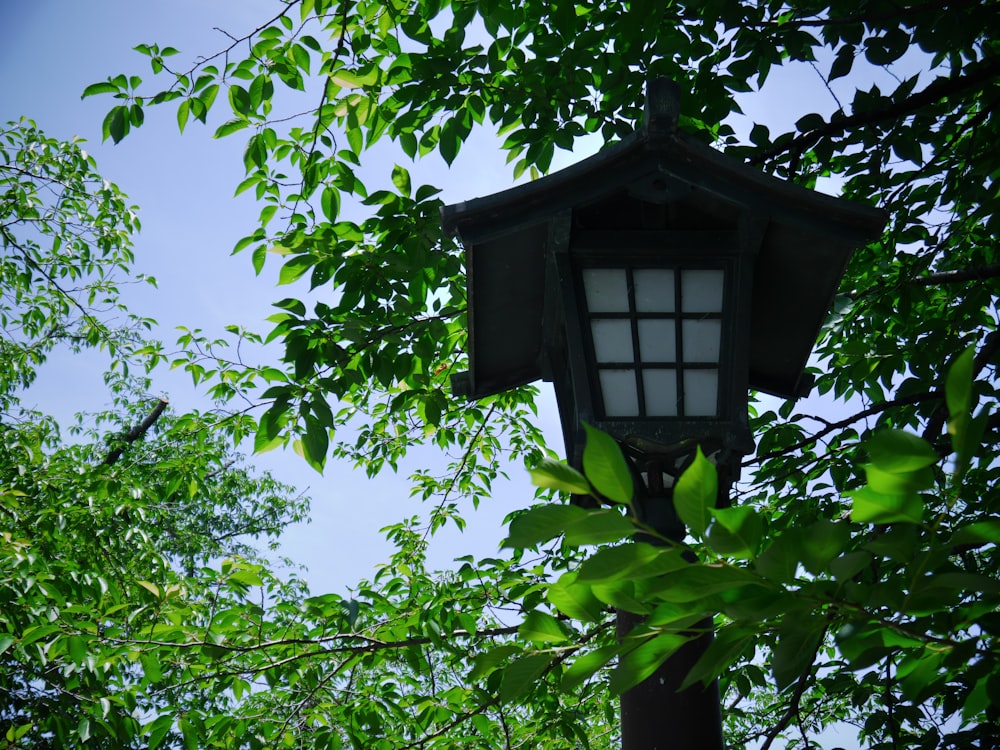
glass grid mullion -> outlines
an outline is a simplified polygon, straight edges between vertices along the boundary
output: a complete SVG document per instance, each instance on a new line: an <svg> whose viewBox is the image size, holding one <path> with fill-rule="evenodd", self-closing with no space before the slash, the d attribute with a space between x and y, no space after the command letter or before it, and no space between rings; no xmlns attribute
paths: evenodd
<svg viewBox="0 0 1000 750"><path fill-rule="evenodd" d="M640 416L646 416L646 403L643 379L643 373L638 326L638 315L635 296L635 282L632 265L625 268L628 297L628 304L633 353L633 370L636 388L638 410Z"/></svg>
<svg viewBox="0 0 1000 750"><path fill-rule="evenodd" d="M587 317L592 332L594 320L628 320L631 342L631 359L619 361L596 362L597 372L632 369L635 387L636 407L640 418L649 417L645 375L647 371L669 372L673 375L676 417L686 417L688 411L685 375L688 370L713 370L718 374L722 361L688 363L685 358L685 320L722 320L724 311L685 312L684 291L685 274L693 269L682 264L663 267L673 271L672 277L674 302L672 310L639 312L638 308L635 272L637 268L630 263L623 268L627 297L627 309L617 312L591 312L587 303ZM645 354L641 347L639 324L641 320L656 320L672 320L674 335L674 352L672 361L666 359L650 363L643 360ZM599 386L602 401L606 401L603 388Z"/></svg>
<svg viewBox="0 0 1000 750"><path fill-rule="evenodd" d="M683 303L683 281L684 268L676 267L674 271L674 317L676 350L675 357L674 376L676 380L677 406L677 413L679 417L685 416L685 393L684 372Z"/></svg>

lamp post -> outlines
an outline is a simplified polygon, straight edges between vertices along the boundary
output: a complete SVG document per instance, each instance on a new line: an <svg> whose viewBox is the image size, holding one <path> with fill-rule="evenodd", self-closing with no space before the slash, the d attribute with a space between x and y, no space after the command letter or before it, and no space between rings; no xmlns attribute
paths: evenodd
<svg viewBox="0 0 1000 750"><path fill-rule="evenodd" d="M699 445L719 470L719 504L728 504L730 484L738 478L741 457L754 449L747 416L748 388L795 399L810 389L803 369L852 250L880 235L887 217L880 211L809 191L753 170L682 133L678 128L679 96L674 83L660 78L649 83L643 126L627 138L570 167L524 185L441 209L444 229L464 243L468 279L469 371L453 378L454 392L474 400L543 378L554 383L569 463L581 468L585 422L613 435L621 444L639 482L635 511L662 536L680 542L685 532L673 509L671 487ZM691 642L647 680L621 697L624 750L666 747L703 750L723 747L717 687L676 692L687 671L712 638L710 620L704 636ZM632 614L619 612L618 630L623 638L637 620Z"/></svg>

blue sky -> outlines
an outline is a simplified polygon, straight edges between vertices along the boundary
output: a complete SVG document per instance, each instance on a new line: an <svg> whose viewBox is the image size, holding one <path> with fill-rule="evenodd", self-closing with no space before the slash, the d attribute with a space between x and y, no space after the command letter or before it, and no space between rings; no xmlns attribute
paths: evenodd
<svg viewBox="0 0 1000 750"><path fill-rule="evenodd" d="M106 96L79 98L86 85L123 72L152 78L147 59L131 50L137 44L154 42L179 48L178 66L229 44L217 27L239 36L258 26L274 8L272 0L156 1L102 0L88 3L40 0L28 3L0 0L0 117L5 121L25 114L54 137L84 136L102 174L119 185L139 207L143 230L136 240L136 268L157 278L160 290L140 289L127 298L134 312L159 320L158 338L172 343L176 326L201 327L211 335L234 323L265 332L271 302L291 294L306 294L305 287L275 289L278 264L269 262L261 276L255 278L248 255L229 256L235 242L255 227L258 207L248 192L233 199L234 188L244 176L240 136L214 141L210 129L192 121L183 136L178 133L172 108L149 110L145 124L119 144L100 143L101 121L114 100ZM348 465L331 463L322 478L289 451L256 456L254 462L313 497L313 523L290 530L283 552L309 567L312 588L339 590L369 573L390 551L377 529L420 511L409 495L406 468L371 481ZM404 155L380 152L367 159L362 178L370 185L388 181L395 157L411 170L414 184L429 183L444 187L444 201L454 202L504 189L511 184L511 170L489 133L479 133L466 145L450 171L435 154L414 166ZM502 536L504 515L529 503L533 491L521 466L509 467L511 482L498 484L493 498L469 517L470 526L464 534L445 534L432 549L432 562L442 567L461 554L491 555ZM97 355L55 362L28 394L28 403L66 418L78 410L101 409L106 399L101 383L104 361ZM780 102L794 92L795 111L802 113L803 99L814 99L816 111L832 110L832 99L813 70L772 73L768 83L780 97L747 99L747 115L773 122L789 119ZM211 406L181 373L157 373L153 389L167 393L175 410ZM546 384L541 421L552 446L560 450L562 443L554 405ZM444 462L431 448L413 457L410 468ZM588 155L557 152L555 169ZM225 119L225 102L218 103L215 124Z"/></svg>
<svg viewBox="0 0 1000 750"><path fill-rule="evenodd" d="M275 4L268 0L101 0L90 2L0 0L0 120L29 116L53 137L83 136L103 175L120 186L140 208L143 231L136 239L137 269L158 277L159 291L144 290L129 299L134 312L159 319L158 338L170 342L176 326L200 327L213 334L232 322L265 331L271 302L288 294L274 287L277 265L269 265L261 277L255 277L248 256L229 256L233 244L254 228L258 208L250 196L231 197L243 174L240 139L212 140L211 131L192 122L183 136L178 135L172 110L150 111L145 125L116 146L100 141L101 120L113 101L107 97L79 98L84 86L122 72L151 76L146 59L130 50L137 44L155 42L180 48L182 62L221 47L226 39L213 26L238 34L258 26ZM321 478L291 452L259 456L253 461L313 497L313 523L289 530L282 551L310 569L309 581L314 591L343 591L385 559L390 550L377 529L420 511L409 495L406 470L371 481L348 465L331 463ZM440 566L463 554L492 555L503 532L502 516L529 503L532 491L524 471L516 465L508 470L512 481L498 483L494 497L473 514L468 508L469 528L464 534L445 533L436 541L431 559ZM511 171L486 134L464 150L450 172L434 157L414 168L414 181L445 185L445 200L456 201L508 188ZM56 360L28 395L29 403L66 418L78 410L99 409L108 401L101 382L103 363L97 356ZM795 111L803 112L802 98L814 97L817 111L831 111L833 104L814 73L806 70L807 80L772 74L771 86L796 98ZM181 374L158 372L153 389L168 393L175 410L211 406ZM757 98L746 113L772 121L781 118L781 100ZM542 420L552 446L562 447L551 397L545 399ZM444 461L431 449L414 456L412 467ZM387 180L393 163L376 158L370 172ZM581 156L562 155L559 166Z"/></svg>
<svg viewBox="0 0 1000 750"><path fill-rule="evenodd" d="M137 269L157 277L159 290L136 289L127 299L134 312L159 320L158 338L172 343L176 326L200 327L214 335L233 322L264 332L271 302L303 289L275 288L277 264L269 264L260 278L254 276L248 255L229 256L235 241L254 229L258 208L249 193L233 199L234 188L243 177L242 144L238 137L214 141L210 130L194 122L179 136L172 109L150 110L143 126L117 145L100 141L101 121L114 100L104 96L79 98L86 85L122 72L152 78L146 59L131 50L137 44L154 42L179 48L181 62L222 47L226 40L213 26L238 34L259 26L273 4L263 0L140 2L116 0L82 3L42 0L27 3L0 1L0 120L28 116L53 137L83 136L103 175L120 186L138 206L143 228L135 243ZM312 589L341 591L369 573L392 551L377 530L421 510L410 496L406 469L371 480L347 464L330 463L321 478L292 453L276 452L253 458L253 462L313 497L313 521L289 530L282 552L308 567ZM442 567L459 555L492 556L503 533L502 518L510 511L530 504L532 489L521 466L510 467L511 482L499 482L495 496L470 517L465 533L446 532L432 544L431 562ZM26 397L28 403L65 419L80 410L100 409L108 400L101 381L104 363L99 355L55 359ZM448 200L458 200L508 187L510 171L496 149L489 149L487 135L474 157L468 148L450 172L435 157L412 169L416 180L447 186ZM191 386L186 376L164 370L155 375L154 392L166 392L174 409L209 408L209 401ZM430 448L412 457L410 468L445 463L439 453ZM392 162L377 158L368 169L374 180L388 180ZM562 445L553 408L543 415L553 446ZM483 151L495 154L495 168L482 167Z"/></svg>

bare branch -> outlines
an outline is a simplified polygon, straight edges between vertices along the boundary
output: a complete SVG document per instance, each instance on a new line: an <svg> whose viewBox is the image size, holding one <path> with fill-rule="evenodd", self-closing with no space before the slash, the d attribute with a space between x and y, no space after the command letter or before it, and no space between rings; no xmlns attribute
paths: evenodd
<svg viewBox="0 0 1000 750"><path fill-rule="evenodd" d="M106 465L113 465L123 453L124 449L146 434L162 413L169 402L164 398L160 398L150 413L140 424L130 429L121 439L124 444L118 446L109 452L103 463Z"/></svg>
<svg viewBox="0 0 1000 750"><path fill-rule="evenodd" d="M934 273L911 279L909 283L919 286L929 286L990 279L1000 277L1000 263L982 266Z"/></svg>

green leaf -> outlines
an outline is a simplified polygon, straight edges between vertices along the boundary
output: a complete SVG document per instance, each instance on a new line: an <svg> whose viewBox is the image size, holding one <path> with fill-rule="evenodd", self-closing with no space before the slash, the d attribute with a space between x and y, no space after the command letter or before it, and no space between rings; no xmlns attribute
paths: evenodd
<svg viewBox="0 0 1000 750"><path fill-rule="evenodd" d="M184 99L178 107L177 114L177 120L179 131L183 133L188 120L191 105L190 100Z"/></svg>
<svg viewBox="0 0 1000 750"><path fill-rule="evenodd" d="M674 488L673 498L676 512L691 534L699 538L703 538L717 500L718 490L718 480L716 468L704 455L699 445L692 463L679 477Z"/></svg>
<svg viewBox="0 0 1000 750"><path fill-rule="evenodd" d="M156 750L162 743L173 726L174 718L172 714L165 714L158 717L144 728L148 735L148 742L149 750Z"/></svg>
<svg viewBox="0 0 1000 750"><path fill-rule="evenodd" d="M884 632L881 628L863 623L847 623L836 632L836 641L838 648L854 669L862 669L879 661L887 654L891 652L890 648L885 645Z"/></svg>
<svg viewBox="0 0 1000 750"><path fill-rule="evenodd" d="M638 593L635 582L630 580L620 580L591 584L591 591L598 600L616 609L639 615L649 615L653 607L639 600L637 596L645 597L645 592Z"/></svg>
<svg viewBox="0 0 1000 750"><path fill-rule="evenodd" d="M761 583L760 577L747 570L726 565L691 563L686 566L675 569L659 577L655 590L656 595L663 601L677 603L695 602L737 588Z"/></svg>
<svg viewBox="0 0 1000 750"><path fill-rule="evenodd" d="M161 593L160 588L156 585L148 581L139 580L135 582L140 586L152 593L154 597L161 598Z"/></svg>
<svg viewBox="0 0 1000 750"><path fill-rule="evenodd" d="M159 660L156 654L151 652L143 652L140 656L140 660L145 678L153 683L159 683L162 679L162 672Z"/></svg>
<svg viewBox="0 0 1000 750"><path fill-rule="evenodd" d="M473 658L474 665L468 676L469 682L476 682L495 670L512 655L521 652L521 646L514 644L505 644L483 653L475 654Z"/></svg>
<svg viewBox="0 0 1000 750"><path fill-rule="evenodd" d="M879 469L885 472L897 473L914 472L937 463L941 458L928 442L917 436L902 430L886 429L877 431L866 444L867 450L873 464Z"/></svg>
<svg viewBox="0 0 1000 750"><path fill-rule="evenodd" d="M773 540L755 561L755 568L760 574L773 581L788 583L795 580L801 556L801 545L800 536L793 531L789 531Z"/></svg>
<svg viewBox="0 0 1000 750"><path fill-rule="evenodd" d="M973 390L975 358L975 346L970 346L958 356L949 369L946 380L946 402L949 410L948 431L952 438L953 449L957 454L955 469L956 478L963 476L981 442L987 420L987 413L984 409L976 418L972 417L974 398Z"/></svg>
<svg viewBox="0 0 1000 750"><path fill-rule="evenodd" d="M280 270L278 284L283 285L292 283L298 279L315 264L316 260L315 256L302 254L294 256L284 264Z"/></svg>
<svg viewBox="0 0 1000 750"><path fill-rule="evenodd" d="M502 546L517 549L531 547L554 538L562 534L568 526L586 516L587 511L577 506L558 504L549 504L533 508L513 519L509 526L509 534Z"/></svg>
<svg viewBox="0 0 1000 750"><path fill-rule="evenodd" d="M934 474L928 467L918 471L894 472L884 471L876 465L870 464L864 467L868 486L877 493L895 495L909 494L932 487L934 481Z"/></svg>
<svg viewBox="0 0 1000 750"><path fill-rule="evenodd" d="M984 408L975 418L951 420L949 424L949 430L952 434L953 448L957 454L955 462L954 474L956 479L963 476L982 442L990 417L988 409Z"/></svg>
<svg viewBox="0 0 1000 750"><path fill-rule="evenodd" d="M817 113L810 113L799 119L796 123L796 129L801 132L806 132L822 128L826 123L825 117Z"/></svg>
<svg viewBox="0 0 1000 750"><path fill-rule="evenodd" d="M852 500L851 520L860 523L878 523L882 524L900 522L921 523L923 518L924 504L919 495L887 495L877 492L870 487L865 487L847 494Z"/></svg>
<svg viewBox="0 0 1000 750"><path fill-rule="evenodd" d="M326 458L329 445L329 435L327 430L318 419L311 416L306 418L306 431L302 438L304 456L309 464L320 473L322 473Z"/></svg>
<svg viewBox="0 0 1000 750"><path fill-rule="evenodd" d="M985 521L977 522L959 528L952 537L951 545L962 545L971 544L976 545L984 543L1000 544L1000 519L990 519ZM2 636L0 636L0 653L2 653Z"/></svg>
<svg viewBox="0 0 1000 750"><path fill-rule="evenodd" d="M802 543L799 549L803 564L810 573L817 575L825 571L828 565L846 549L850 539L850 532L846 523L821 519L802 530Z"/></svg>
<svg viewBox="0 0 1000 750"><path fill-rule="evenodd" d="M114 143L119 143L128 132L129 126L128 107L124 106L115 106L107 114L102 124L102 141L110 137Z"/></svg>
<svg viewBox="0 0 1000 750"><path fill-rule="evenodd" d="M563 462L547 458L543 458L535 468L529 470L529 474L534 485L546 489L555 489L562 492L580 495L589 495L591 491L590 485L582 474Z"/></svg>
<svg viewBox="0 0 1000 750"><path fill-rule="evenodd" d="M972 403L972 392L975 351L975 346L970 346L958 356L949 369L946 379L946 401L949 411L949 419L954 420L962 416L971 417Z"/></svg>
<svg viewBox="0 0 1000 750"><path fill-rule="evenodd" d="M552 658L549 654L533 654L517 660L503 669L499 693L500 700L505 703L519 699L530 691L533 686L546 670L551 662Z"/></svg>
<svg viewBox="0 0 1000 750"><path fill-rule="evenodd" d="M409 197L411 192L411 186L409 173L406 169L396 164L392 171L392 181L402 196Z"/></svg>
<svg viewBox="0 0 1000 750"><path fill-rule="evenodd" d="M595 545L616 542L629 537L636 532L636 528L630 520L624 517L616 510L593 510L585 511L584 515L566 525L564 533L566 543L572 546Z"/></svg>
<svg viewBox="0 0 1000 750"><path fill-rule="evenodd" d="M331 222L335 222L339 216L340 210L340 195L338 190L331 186L325 186L321 195L321 204L322 210L326 218Z"/></svg>
<svg viewBox="0 0 1000 750"><path fill-rule="evenodd" d="M751 648L757 634L753 630L749 630L737 623L731 623L716 632L712 641L689 671L680 687L681 691L699 682L706 686L729 669L737 659Z"/></svg>
<svg viewBox="0 0 1000 750"><path fill-rule="evenodd" d="M550 614L537 610L533 610L527 614L518 630L519 636L524 639L536 644L555 643L561 643L568 640L567 632L557 619Z"/></svg>
<svg viewBox="0 0 1000 750"><path fill-rule="evenodd" d="M571 572L562 575L547 591L547 598L550 604L566 616L582 621L593 622L600 622L606 618L606 607L593 593L588 585L576 582L576 572Z"/></svg>
<svg viewBox="0 0 1000 750"><path fill-rule="evenodd" d="M564 693L572 692L617 656L620 648L617 644L608 644L578 657L573 662L564 672L561 683L561 688Z"/></svg>
<svg viewBox="0 0 1000 750"><path fill-rule="evenodd" d="M670 633L656 636L630 651L621 658L617 667L612 671L609 686L612 694L619 695L650 677L659 667L668 658L689 640L686 636Z"/></svg>
<svg viewBox="0 0 1000 750"><path fill-rule="evenodd" d="M749 136L751 142L756 145L760 146L764 146L770 143L770 135L768 127L758 123L753 126Z"/></svg>
<svg viewBox="0 0 1000 750"><path fill-rule="evenodd" d="M440 131L440 139L438 145L439 152L446 163L450 166L456 157L460 147L460 139L456 128L454 124L454 119L450 119L445 122Z"/></svg>
<svg viewBox="0 0 1000 750"><path fill-rule="evenodd" d="M827 81L830 82L838 78L848 75L852 69L856 51L855 47L851 45L845 45L839 49L837 55L831 66Z"/></svg>
<svg viewBox="0 0 1000 750"><path fill-rule="evenodd" d="M110 82L99 82L87 86L82 93L81 98L85 98L90 96L107 93L118 93L121 88Z"/></svg>
<svg viewBox="0 0 1000 750"><path fill-rule="evenodd" d="M634 492L632 475L619 446L611 436L584 423L586 441L583 453L583 465L584 473L590 483L599 493L613 502L625 504L631 503Z"/></svg>
<svg viewBox="0 0 1000 750"><path fill-rule="evenodd" d="M629 577L630 571L645 567L663 553L670 555L673 551L655 547L648 544L635 542L599 550L582 563L579 569L577 581L586 582L593 582L609 580L623 580Z"/></svg>
<svg viewBox="0 0 1000 750"><path fill-rule="evenodd" d="M750 560L755 556L763 535L763 522L754 509L746 506L738 506L729 508L711 509L710 512L714 520L709 532L707 540L712 549L721 554Z"/></svg>
<svg viewBox="0 0 1000 750"><path fill-rule="evenodd" d="M232 84L229 89L229 99L232 110L238 115L245 116L249 115L251 107L251 103L249 94L247 90L236 84Z"/></svg>
<svg viewBox="0 0 1000 750"><path fill-rule="evenodd" d="M218 127L214 134L214 138L221 138L246 128L249 124L245 119L232 119L227 121Z"/></svg>
<svg viewBox="0 0 1000 750"><path fill-rule="evenodd" d="M0 633L0 655L7 651L7 650L16 640L14 636L8 633Z"/></svg>
<svg viewBox="0 0 1000 750"><path fill-rule="evenodd" d="M331 79L338 85L347 89L359 88L374 83L376 79L372 73L365 75L361 75L355 71L341 68L331 75Z"/></svg>
<svg viewBox="0 0 1000 750"><path fill-rule="evenodd" d="M822 618L804 619L800 618L786 619L782 623L778 632L778 640L772 655L772 674L779 692L783 690L798 680L801 675L810 668L816 656L816 651L826 630L826 620Z"/></svg>

